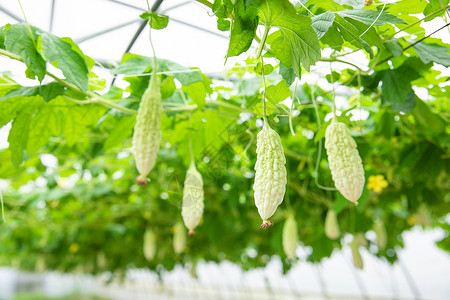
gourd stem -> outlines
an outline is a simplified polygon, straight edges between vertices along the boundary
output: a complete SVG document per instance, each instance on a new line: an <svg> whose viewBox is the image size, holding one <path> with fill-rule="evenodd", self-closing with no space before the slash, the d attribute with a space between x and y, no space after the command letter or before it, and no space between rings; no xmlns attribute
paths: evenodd
<svg viewBox="0 0 450 300"><path fill-rule="evenodd" d="M266 101L265 95L266 89L266 84L264 70L264 64L262 56L260 57L261 61L262 67L261 67L263 83L263 94L262 99L263 111L264 129L269 126L267 119L266 110L266 105L265 101Z"/></svg>
<svg viewBox="0 0 450 300"><path fill-rule="evenodd" d="M289 113L289 125L291 133L294 136L296 136L296 134L293 127L292 117L292 113L293 109L295 96L298 82L298 80L296 80L294 89L292 93L291 100L292 100Z"/></svg>
<svg viewBox="0 0 450 300"><path fill-rule="evenodd" d="M335 88L333 74L331 63L330 61L330 77L332 85L332 91L333 109L333 120L334 122L337 118L336 113L336 109L335 92Z"/></svg>
<svg viewBox="0 0 450 300"><path fill-rule="evenodd" d="M192 135L190 130L189 135L189 147L190 153L191 165L194 165L195 167L195 160L193 151L192 142ZM192 126L191 115L189 115L189 128L192 129Z"/></svg>
<svg viewBox="0 0 450 300"><path fill-rule="evenodd" d="M157 82L157 62L155 50L152 42L152 38L151 35L152 29L151 25L152 19L150 19L149 27L149 40L153 54L153 58L154 64L152 72L153 73L152 76L151 80L150 87L155 86L156 88ZM152 12L148 0L146 0L149 14Z"/></svg>
<svg viewBox="0 0 450 300"><path fill-rule="evenodd" d="M328 191L336 191L337 189L332 187L328 187L321 185L318 181L319 168L321 159L322 149L322 139L320 139L318 143L318 152L317 159L315 167L315 185L321 189ZM314 89L313 89L311 94L312 96L312 100L314 107L315 110L318 127L318 131L320 130L321 126L320 116L318 108L314 94Z"/></svg>

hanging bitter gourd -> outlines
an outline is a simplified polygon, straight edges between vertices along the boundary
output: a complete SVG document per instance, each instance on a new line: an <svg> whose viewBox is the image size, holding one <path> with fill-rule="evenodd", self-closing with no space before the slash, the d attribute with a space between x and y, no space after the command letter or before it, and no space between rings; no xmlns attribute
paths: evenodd
<svg viewBox="0 0 450 300"><path fill-rule="evenodd" d="M296 257L296 252L298 240L298 235L297 224L295 220L295 218L293 214L289 214L289 215L286 220L283 228L282 239L282 243L284 251L287 256L290 260L294 260Z"/></svg>
<svg viewBox="0 0 450 300"><path fill-rule="evenodd" d="M161 135L160 124L162 109L160 88L157 76L156 58L155 60L151 80L149 86L144 93L138 109L133 137L133 147L136 164L139 175L136 179L137 183L141 185L146 185L147 181L147 176L154 166L156 161L156 157L159 149Z"/></svg>
<svg viewBox="0 0 450 300"><path fill-rule="evenodd" d="M189 231L189 235L193 235L195 233L194 230L199 224L203 214L204 206L204 199L203 182L201 174L197 170L193 159L187 172L186 177L184 184L183 192L182 217L185 225Z"/></svg>
<svg viewBox="0 0 450 300"><path fill-rule="evenodd" d="M285 165L286 161L282 144L279 135L265 122L263 129L257 134L257 159L255 167L255 181L253 185L255 202L259 213L263 221L261 228L266 228L273 225L273 222L268 220L274 213L283 200L285 193L286 185L287 181Z"/></svg>
<svg viewBox="0 0 450 300"><path fill-rule="evenodd" d="M325 147L327 151L329 164L332 176L336 189L348 200L356 204L362 193L365 181L364 172L361 158L358 152L356 143L352 137L350 132L345 124L337 121L333 118L332 122L327 128L325 134Z"/></svg>

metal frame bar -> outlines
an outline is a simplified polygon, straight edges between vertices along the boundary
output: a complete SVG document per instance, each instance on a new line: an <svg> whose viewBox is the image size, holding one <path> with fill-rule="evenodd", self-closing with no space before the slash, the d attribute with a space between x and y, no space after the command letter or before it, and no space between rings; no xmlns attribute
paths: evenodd
<svg viewBox="0 0 450 300"><path fill-rule="evenodd" d="M226 39L228 39L228 37L220 34L216 32L188 23L177 19L175 19L171 17L170 20L171 21L196 29L213 35Z"/></svg>
<svg viewBox="0 0 450 300"><path fill-rule="evenodd" d="M49 29L50 34L53 30L54 19L55 5L56 0L52 0L51 7L50 21L49 28Z"/></svg>
<svg viewBox="0 0 450 300"><path fill-rule="evenodd" d="M130 4L115 0L109 0L107 1L111 2L121 5L131 8L142 11L145 11L145 9L140 7L136 6Z"/></svg>
<svg viewBox="0 0 450 300"><path fill-rule="evenodd" d="M137 19L135 20L129 21L125 23L120 24L95 33L93 33L77 39L75 41L76 43L80 43L84 42L88 40L99 36L110 32L121 28L135 23L140 21Z"/></svg>
<svg viewBox="0 0 450 300"><path fill-rule="evenodd" d="M7 15L11 17L17 21L21 22L25 22L24 21L20 16L18 16L1 5L0 6L0 11L4 12Z"/></svg>

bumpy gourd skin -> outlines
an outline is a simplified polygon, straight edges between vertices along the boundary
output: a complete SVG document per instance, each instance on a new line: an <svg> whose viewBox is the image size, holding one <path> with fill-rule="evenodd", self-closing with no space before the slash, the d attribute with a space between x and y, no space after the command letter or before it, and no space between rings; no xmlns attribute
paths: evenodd
<svg viewBox="0 0 450 300"><path fill-rule="evenodd" d="M185 225L189 231L189 235L193 235L195 227L197 227L200 221L203 214L204 206L204 199L203 182L201 174L197 170L193 161L191 164L187 172L183 190L183 196L182 217Z"/></svg>
<svg viewBox="0 0 450 300"><path fill-rule="evenodd" d="M293 215L289 215L289 216L286 221L283 228L282 241L283 249L287 256L290 260L294 260L296 257L296 252L298 240L298 237L297 224Z"/></svg>
<svg viewBox="0 0 450 300"><path fill-rule="evenodd" d="M257 159L255 167L255 181L253 185L255 202L259 213L263 221L261 228L266 228L273 225L273 222L268 220L274 213L283 200L285 192L287 179L286 174L284 150L279 135L266 124L263 129L257 134Z"/></svg>
<svg viewBox="0 0 450 300"><path fill-rule="evenodd" d="M159 149L161 135L160 124L162 110L160 89L156 73L156 68L155 66L150 85L145 92L140 103L137 115L133 138L133 146L136 163L136 166L139 172L139 175L136 179L137 183L141 185L146 185L147 181L147 176L154 166L156 161L156 157Z"/></svg>
<svg viewBox="0 0 450 300"><path fill-rule="evenodd" d="M364 171L361 158L358 152L356 143L352 137L350 132L346 125L333 119L333 120L326 130L325 137L325 147L327 151L329 164L333 180L338 191L348 200L356 204L362 193L365 181L364 175Z"/></svg>

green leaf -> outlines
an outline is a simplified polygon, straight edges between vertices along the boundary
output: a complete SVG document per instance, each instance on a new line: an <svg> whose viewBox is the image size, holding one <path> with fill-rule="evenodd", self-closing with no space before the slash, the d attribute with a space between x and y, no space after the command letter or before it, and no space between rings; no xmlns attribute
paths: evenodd
<svg viewBox="0 0 450 300"><path fill-rule="evenodd" d="M212 93L212 90L210 86L213 82L209 79L205 75L202 82L198 82L188 85L182 87L182 90L186 92L194 101L201 109L205 104L205 100L207 96L208 95Z"/></svg>
<svg viewBox="0 0 450 300"><path fill-rule="evenodd" d="M31 99L35 97L32 97L28 98L21 96L17 96L15 97L8 98L4 100L0 100L0 112L1 110L0 119L0 128L2 127L16 117L17 113L21 111L23 106L27 105L27 100L31 98L30 102L35 100Z"/></svg>
<svg viewBox="0 0 450 300"><path fill-rule="evenodd" d="M48 105L42 105L39 110L33 117L30 122L30 126L27 147L27 154L31 155L47 144L50 137L59 135L61 132L61 118L57 113L52 106Z"/></svg>
<svg viewBox="0 0 450 300"><path fill-rule="evenodd" d="M381 74L383 83L382 87L383 99L392 106L393 110L397 112L411 112L415 104L415 100L416 96L413 91L411 85L411 81L415 79L419 76L417 72L413 69L407 66L403 66L397 69L382 71Z"/></svg>
<svg viewBox="0 0 450 300"><path fill-rule="evenodd" d="M65 88L64 86L57 82L52 82L47 84L39 86L39 93L43 98L44 101L47 102L60 95L64 95Z"/></svg>
<svg viewBox="0 0 450 300"><path fill-rule="evenodd" d="M342 38L342 34L340 33L336 24L333 24L324 35L321 39L321 42L328 45L333 49L337 51L340 51L344 42Z"/></svg>
<svg viewBox="0 0 450 300"><path fill-rule="evenodd" d="M384 45L374 27L371 27L369 30L369 25L367 25L358 21L350 19L346 20L357 28L359 32L359 36L361 36L361 40L372 46L376 46L379 49L383 49Z"/></svg>
<svg viewBox="0 0 450 300"><path fill-rule="evenodd" d="M435 44L428 44L421 42L413 46L416 52L419 57L425 64L433 62L449 67L450 65L450 48L442 46ZM407 41L412 43L415 41Z"/></svg>
<svg viewBox="0 0 450 300"><path fill-rule="evenodd" d="M84 59L87 66L90 71L95 64L95 60L88 56L83 53L79 47L71 38L67 37L62 37L61 40L71 45L72 49L73 50L77 53Z"/></svg>
<svg viewBox="0 0 450 300"><path fill-rule="evenodd" d="M312 22L311 24L315 31L319 39L321 39L332 25L333 25L335 17L335 14L331 12L326 12L319 15L317 15L312 17Z"/></svg>
<svg viewBox="0 0 450 300"><path fill-rule="evenodd" d="M275 57L279 59L286 67L292 67L296 75L300 78L302 65L308 71L310 71L310 66L315 64L321 58L320 45L316 34L311 25L311 19L308 17L301 16L296 13L295 9L288 0L268 0L263 2L258 9L260 18L262 24L269 27L277 27L280 29L269 36L267 40L275 54Z"/></svg>
<svg viewBox="0 0 450 300"><path fill-rule="evenodd" d="M218 18L217 23L217 28L221 31L229 31L231 27L231 22L229 20L225 19Z"/></svg>
<svg viewBox="0 0 450 300"><path fill-rule="evenodd" d="M215 15L219 18L228 18L228 17L231 13L233 10L233 2L230 0L214 0L214 2L212 6L212 10Z"/></svg>
<svg viewBox="0 0 450 300"><path fill-rule="evenodd" d="M47 102L59 95L62 95L64 92L64 86L63 86L57 82L52 82L44 85L27 87L27 86L20 87L11 91L4 96L0 98L2 100L18 96L28 97L30 96L41 95L46 102Z"/></svg>
<svg viewBox="0 0 450 300"><path fill-rule="evenodd" d="M42 55L49 61L56 64L58 68L62 71L68 82L73 84L85 92L88 90L88 79L89 71L84 58L78 53L72 49L72 45L69 43L48 32L41 32L38 43L42 48Z"/></svg>
<svg viewBox="0 0 450 300"><path fill-rule="evenodd" d="M384 46L391 52L394 57L396 57L402 55L403 51L403 49L401 45L399 43L397 39L391 39L384 42Z"/></svg>
<svg viewBox="0 0 450 300"><path fill-rule="evenodd" d="M258 23L257 11L253 8L249 7L245 7L244 0L238 0L235 5L235 12L231 27L230 39L227 53L226 57L236 56L248 50L250 47L255 36Z"/></svg>
<svg viewBox="0 0 450 300"><path fill-rule="evenodd" d="M2 100L19 96L27 97L30 96L34 96L38 94L39 94L39 86L34 86L30 87L24 86L22 87L20 87L11 91L4 96L2 97L0 97L0 100Z"/></svg>
<svg viewBox="0 0 450 300"><path fill-rule="evenodd" d="M57 114L61 115L62 120L61 129L62 133L65 137L66 141L69 146L72 146L84 138L86 138L85 132L88 131L88 127L92 127L96 126L99 119L105 112L106 108L100 105L87 105L83 106L72 103L67 100L62 96L58 96L53 100L48 103L54 110Z"/></svg>
<svg viewBox="0 0 450 300"><path fill-rule="evenodd" d="M41 103L40 97L36 97L32 98L28 98L26 101L26 105L23 106L21 112L17 111L17 116L15 117L8 137L9 147L11 154L11 159L15 167L18 167L22 162L25 150L27 146L31 120L35 110Z"/></svg>
<svg viewBox="0 0 450 300"><path fill-rule="evenodd" d="M41 82L44 77L46 72L45 61L41 56L36 49L35 42L37 41L38 37L36 33L36 28L32 27L33 37L32 37L28 28L26 24L13 24L10 28L6 30L4 38L4 45L6 50L17 55L21 57L28 68L31 72L27 73L32 75L31 78L33 80L36 75Z"/></svg>
<svg viewBox="0 0 450 300"><path fill-rule="evenodd" d="M414 107L413 114L416 121L423 131L430 135L430 136L434 136L441 133L445 130L446 124L439 114L432 112L429 106L425 102L418 98L416 98L416 106Z"/></svg>
<svg viewBox="0 0 450 300"><path fill-rule="evenodd" d="M264 67L264 75L269 75L274 69L272 65L270 64L265 64ZM254 70L257 75L262 75L263 68L261 63L259 63L255 66Z"/></svg>
<svg viewBox="0 0 450 300"><path fill-rule="evenodd" d="M425 16L431 14L448 5L449 4L449 0L429 0L429 2L426 6L423 12L423 13ZM430 21L437 17L442 16L444 15L445 11L446 10L442 10L441 13L435 15L431 17L426 18L425 21Z"/></svg>
<svg viewBox="0 0 450 300"><path fill-rule="evenodd" d="M385 12L380 13L379 11L373 10L364 10L354 9L352 10L342 10L335 13L338 14L342 17L347 17L358 21L367 25L371 25L376 19L376 22L372 25L379 26L383 25L387 23L396 24L408 24L396 16L394 16L389 14Z"/></svg>
<svg viewBox="0 0 450 300"><path fill-rule="evenodd" d="M154 29L163 29L166 27L167 27L169 21L169 17L165 15L160 15L155 12L151 12L149 16L149 22L150 26Z"/></svg>
<svg viewBox="0 0 450 300"><path fill-rule="evenodd" d="M160 89L161 87L161 93L162 99L166 99L173 95L174 91L176 90L176 86L173 78L171 77L166 77L161 83Z"/></svg>
<svg viewBox="0 0 450 300"><path fill-rule="evenodd" d="M265 95L268 101L269 100L274 105L279 103L284 100L291 95L291 90L290 92L289 85L283 80L282 80L276 85L271 85L266 88Z"/></svg>
<svg viewBox="0 0 450 300"><path fill-rule="evenodd" d="M335 22L341 33L343 38L347 41L351 43L353 45L357 47L365 50L369 53L371 58L373 58L373 52L369 44L362 39L361 40L360 34L360 30L348 21L338 15L336 15Z"/></svg>
<svg viewBox="0 0 450 300"><path fill-rule="evenodd" d="M279 71L279 73L289 86L293 83L296 77L294 72L293 68L287 68L284 64L280 62Z"/></svg>
<svg viewBox="0 0 450 300"><path fill-rule="evenodd" d="M118 121L111 132L108 137L104 142L103 145L103 149L105 150L110 149L118 145L120 145L121 142L127 138L132 136L133 126L134 128L135 122L135 116L124 116Z"/></svg>
<svg viewBox="0 0 450 300"><path fill-rule="evenodd" d="M192 70L192 72L183 72L167 74L167 75L177 79L183 85L188 85L197 82L202 81L202 76L201 72L194 69L188 68L171 61L164 59L158 58L157 61L158 68L158 72L175 71L187 71ZM120 74L140 74L149 71L153 65L153 58L151 57L141 56L133 54L125 54L122 61L121 65L111 71L114 75Z"/></svg>
<svg viewBox="0 0 450 300"><path fill-rule="evenodd" d="M333 0L337 3L343 6L346 5L350 6L355 9L360 9L364 7L364 1L358 0Z"/></svg>

